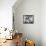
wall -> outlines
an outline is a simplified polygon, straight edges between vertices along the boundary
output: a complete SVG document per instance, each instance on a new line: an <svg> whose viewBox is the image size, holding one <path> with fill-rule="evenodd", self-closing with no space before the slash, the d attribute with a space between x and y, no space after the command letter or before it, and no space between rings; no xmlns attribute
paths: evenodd
<svg viewBox="0 0 46 46"><path fill-rule="evenodd" d="M12 28L12 8L13 4L17 1L15 0L0 0L0 27L6 27L10 29Z"/></svg>
<svg viewBox="0 0 46 46"><path fill-rule="evenodd" d="M16 21L14 23L15 24L15 29L17 29L18 30L18 32L22 32L23 33L24 38L28 38L28 39L31 39L34 40L36 44L36 46L41 46L41 0L22 0L22 3L21 0L20 0L20 2L18 0L19 4L15 3L16 5L13 6L13 14L14 14L14 20ZM34 15L34 24L23 24L23 15ZM21 2L21 3L20 2ZM16 6L17 5L17 6Z"/></svg>
<svg viewBox="0 0 46 46"><path fill-rule="evenodd" d="M42 40L41 38L42 42L42 46L46 46L46 0L42 0L41 3L41 16L42 14L41 19L41 36Z"/></svg>

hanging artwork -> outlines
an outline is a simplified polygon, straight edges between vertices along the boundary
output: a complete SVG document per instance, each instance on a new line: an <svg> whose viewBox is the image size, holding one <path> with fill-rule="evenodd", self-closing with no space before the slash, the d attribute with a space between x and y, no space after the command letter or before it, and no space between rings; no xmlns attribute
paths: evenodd
<svg viewBox="0 0 46 46"><path fill-rule="evenodd" d="M26 24L33 24L34 22L34 15L24 15L23 18L23 23Z"/></svg>

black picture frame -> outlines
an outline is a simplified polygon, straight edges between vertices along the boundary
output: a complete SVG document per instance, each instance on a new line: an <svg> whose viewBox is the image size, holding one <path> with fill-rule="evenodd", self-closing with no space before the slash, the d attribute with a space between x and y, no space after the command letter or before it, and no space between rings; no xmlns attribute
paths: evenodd
<svg viewBox="0 0 46 46"><path fill-rule="evenodd" d="M34 15L23 15L23 24L34 24Z"/></svg>

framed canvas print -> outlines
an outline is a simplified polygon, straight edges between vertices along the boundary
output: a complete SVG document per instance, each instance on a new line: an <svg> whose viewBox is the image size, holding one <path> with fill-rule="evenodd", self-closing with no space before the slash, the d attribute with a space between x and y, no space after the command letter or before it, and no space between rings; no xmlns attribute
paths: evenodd
<svg viewBox="0 0 46 46"><path fill-rule="evenodd" d="M34 15L24 15L23 18L23 23L26 24L33 24L34 22Z"/></svg>

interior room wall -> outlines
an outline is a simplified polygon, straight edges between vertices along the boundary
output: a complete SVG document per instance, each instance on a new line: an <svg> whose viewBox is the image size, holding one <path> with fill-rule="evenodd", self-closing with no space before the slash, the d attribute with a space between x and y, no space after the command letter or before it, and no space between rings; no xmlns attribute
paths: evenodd
<svg viewBox="0 0 46 46"><path fill-rule="evenodd" d="M16 21L14 23L15 24L15 29L17 29L18 30L18 32L22 32L24 37L24 38L27 38L35 41L36 46L41 46L41 0L24 0L19 5L17 5L17 8L16 5L13 6L13 14L14 14L14 20ZM34 24L23 24L23 17L24 15L34 15ZM20 0L21 1L21 0ZM17 4L17 3L16 3Z"/></svg>
<svg viewBox="0 0 46 46"><path fill-rule="evenodd" d="M0 27L7 27L8 29L12 29L12 8L13 4L17 1L15 0L0 0Z"/></svg>
<svg viewBox="0 0 46 46"><path fill-rule="evenodd" d="M46 0L42 0L41 3L41 34L42 46L46 46Z"/></svg>

